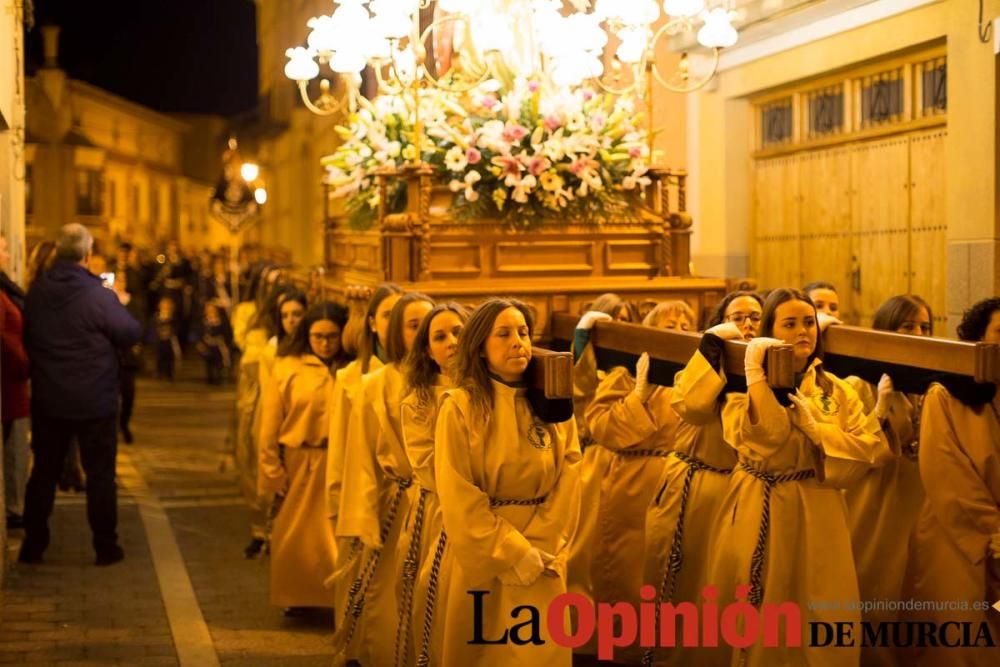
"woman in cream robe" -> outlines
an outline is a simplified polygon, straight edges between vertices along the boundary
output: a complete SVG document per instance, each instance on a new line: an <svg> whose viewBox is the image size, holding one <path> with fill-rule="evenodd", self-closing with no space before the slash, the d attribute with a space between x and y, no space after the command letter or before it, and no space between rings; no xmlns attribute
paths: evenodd
<svg viewBox="0 0 1000 667"><path fill-rule="evenodd" d="M268 515L272 500L269 494L261 495L258 490L258 467L260 431L260 404L262 393L262 378L268 377L275 351L267 344L271 333L266 326L254 326L245 330L242 339L236 391L235 462L244 496L251 510L251 541L244 551L247 558L252 558L259 554L268 540Z"/></svg>
<svg viewBox="0 0 1000 667"><path fill-rule="evenodd" d="M568 589L592 599L593 591L591 576L593 555L597 547L595 530L600 499L601 482L614 457L612 451L595 445L586 421L585 413L606 373L599 369L593 347L589 342L592 326L599 321L614 321L626 323L638 323L640 319L634 306L614 293L606 293L597 297L577 325L571 347L574 357L573 380L574 394L573 405L583 457L580 465L581 493L580 517L575 541L570 546L568 565ZM574 652L589 655L596 653L596 641L592 641Z"/></svg>
<svg viewBox="0 0 1000 667"><path fill-rule="evenodd" d="M425 294L407 293L398 300L391 311L387 336L387 364L364 379L361 392L354 406L348 430L336 531L338 540L350 540L360 567L352 582L338 581L337 586L350 585L345 609L351 611L337 632L335 644L339 657L352 654L355 640L359 653L358 660L365 665L390 665L396 663L395 642L387 634L400 625L396 580L396 545L413 496L413 472L402 440L401 405L406 386L400 365L409 349L424 318L434 304Z"/></svg>
<svg viewBox="0 0 1000 667"><path fill-rule="evenodd" d="M260 492L277 495L271 538L271 603L286 608L332 606L332 597L322 584L333 572L335 554L333 534L325 513L324 492L328 431L327 412L333 381L331 370L344 361L340 353L339 336L348 316L342 306L326 302L312 307L306 314L299 328L281 351L270 382L263 388L259 476Z"/></svg>
<svg viewBox="0 0 1000 667"><path fill-rule="evenodd" d="M466 310L457 303L450 302L436 306L428 313L420 327L404 364L407 395L400 407L403 443L413 471L415 501L410 506L396 550L396 577L400 610L395 653L404 664L415 664L419 656L430 665L433 641L439 649L441 635L433 630L434 620L432 609L427 606L427 591L432 572L439 569L444 547L436 560L434 556L442 533L441 513L434 480L434 434L438 403L444 392L453 387L449 374L461 331L468 316Z"/></svg>
<svg viewBox="0 0 1000 667"><path fill-rule="evenodd" d="M1000 612L992 608L974 610L973 603L988 607L1000 600L1000 389L996 386L979 397L956 398L942 385L932 385L926 395L921 416L919 466L926 495L910 545L910 556L903 594L904 598L965 603L968 610L948 609L904 612L904 620L937 623L970 623L973 638L985 623L995 644L1000 644ZM921 667L976 667L996 664L1000 648L974 647L922 647L907 653L910 661ZM958 330L961 340L1000 343L1000 297L976 303L966 314ZM961 636L960 629L949 632L951 640Z"/></svg>
<svg viewBox="0 0 1000 667"><path fill-rule="evenodd" d="M326 510L335 535L345 459L348 447L348 428L354 406L360 394L365 376L383 367L385 355L383 343L386 339L391 310L403 292L398 286L388 283L379 286L369 300L366 311L359 313L354 321L349 322L344 332L350 332L352 326L360 320L358 341L351 341L349 333L344 345L357 350L357 359L337 371L329 409L329 453L325 480L326 494ZM340 627L346 620L350 584L359 576L361 542L346 538L337 553L338 559L334 572L325 584L333 590L334 607ZM356 638L345 653L345 659L357 659L359 643Z"/></svg>
<svg viewBox="0 0 1000 667"><path fill-rule="evenodd" d="M643 581L657 587L657 601L676 604L683 602L699 603L704 586L710 584L705 566L719 508L728 487L729 475L736 463L736 454L723 439L720 399L727 381L722 364L725 340L750 340L757 334L762 306L760 298L752 292L736 291L725 296L710 319L699 350L675 379L669 409L679 417L672 453L666 460L645 517L645 545ZM692 665L698 650L674 647L667 650L646 653L645 660L665 665Z"/></svg>
<svg viewBox="0 0 1000 667"><path fill-rule="evenodd" d="M996 397L986 405L969 406L954 398L942 385L932 385L924 401L921 424L920 467L927 497L919 516L910 547L910 559L902 598L932 601L966 601L968 610L938 609L903 612L903 620L936 623L939 627L945 623L971 623L972 637L978 635L980 623L987 623L994 643L1000 644L1000 613L993 609L973 609L973 602L986 603L987 608L1000 600L1000 557L990 549L991 540L1000 540L1000 400ZM976 666L996 664L1000 648L927 647L913 650L912 659L920 666ZM951 640L961 636L961 629L951 632Z"/></svg>
<svg viewBox="0 0 1000 667"><path fill-rule="evenodd" d="M652 498L666 458L673 447L678 418L670 407L671 388L650 385L647 378L649 363L648 355L644 355L639 362L636 379L623 367L615 368L602 380L595 397L585 414L588 427L598 445L613 452L614 456L602 479L591 573L595 603L629 602L637 607L641 602L639 590L643 583L644 527L645 510ZM655 307L644 320L643 325L658 328L690 328L694 316L684 302L666 302ZM620 660L638 659L640 649L635 647L621 652Z"/></svg>
<svg viewBox="0 0 1000 667"><path fill-rule="evenodd" d="M554 425L538 419L520 384L531 356L531 316L526 306L514 300L490 299L472 313L461 338L456 360L456 380L460 388L446 392L439 409L435 438L435 471L448 547L437 580L449 583L437 600L445 619L440 665L488 666L570 666L573 651L555 645L547 630L546 611L548 604L566 589L566 563L579 512L579 478L576 470L580 455L574 419ZM544 644L474 644L474 601L467 591L479 590L483 640L497 640L512 625L529 619L523 607L515 619L511 616L521 604L539 609L537 632ZM531 630L521 628L521 639L526 639Z"/></svg>
<svg viewBox="0 0 1000 667"><path fill-rule="evenodd" d="M844 492L859 584L860 599L869 602L899 600L908 557L908 542L924 498L917 461L917 447L919 412L923 397L894 391L891 379L885 374L877 386L853 376L845 379L857 392L868 414L874 414L879 421L893 455L881 466L868 471L858 483ZM873 328L908 335L932 335L932 315L929 307L919 296L901 295L890 298L880 306L873 319ZM864 665L891 667L897 664L895 652L882 647L862 646L862 661ZM863 620L873 624L898 621L898 613L887 609L863 611Z"/></svg>
<svg viewBox="0 0 1000 667"><path fill-rule="evenodd" d="M345 346L357 349L357 357L345 367L338 370L330 408L330 450L326 478L326 505L331 520L335 526L338 511L344 459L347 447L347 432L353 406L361 389L364 376L381 368L384 364L384 343L386 339L391 310L402 294L401 288L386 282L377 288L368 303L367 312L359 314L364 323L360 328L360 341L354 342L345 340ZM347 329L349 331L353 323L349 322Z"/></svg>
<svg viewBox="0 0 1000 667"><path fill-rule="evenodd" d="M786 288L772 291L764 306L761 331L776 338L754 338L746 354L748 393L728 394L722 415L724 437L739 456L717 519L717 534L711 550L710 581L719 587L719 606L732 602L743 586L749 584L748 601L758 609L767 604L794 602L800 605L803 635L801 648L783 646L764 648L760 640L749 648L732 652L732 664L766 667L771 665L857 667L860 646L833 649L809 646L809 622L853 622L859 630L860 612L849 610L813 610L809 601L850 601L859 597L844 503L840 489L856 482L867 469L884 461L890 453L875 419L868 416L852 387L822 370L815 308L800 291ZM779 343L791 344L801 369L796 393L789 397L794 409L784 408L767 384L762 365L767 347Z"/></svg>

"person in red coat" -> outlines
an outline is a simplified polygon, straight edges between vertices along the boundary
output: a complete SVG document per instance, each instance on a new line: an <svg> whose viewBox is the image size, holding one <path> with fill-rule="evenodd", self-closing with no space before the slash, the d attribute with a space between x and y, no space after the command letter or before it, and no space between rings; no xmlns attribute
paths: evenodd
<svg viewBox="0 0 1000 667"><path fill-rule="evenodd" d="M23 340L23 319L24 291L7 276L10 257L6 240L0 236L0 326L2 333L0 344L0 412L2 417L4 486L8 528L21 528L28 466L28 427L30 410L29 395L30 366Z"/></svg>

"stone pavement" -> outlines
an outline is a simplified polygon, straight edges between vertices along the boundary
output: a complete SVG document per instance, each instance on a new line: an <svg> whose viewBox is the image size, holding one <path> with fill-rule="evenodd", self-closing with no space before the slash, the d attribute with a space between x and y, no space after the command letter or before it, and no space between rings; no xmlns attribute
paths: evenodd
<svg viewBox="0 0 1000 667"><path fill-rule="evenodd" d="M15 565L0 600L0 664L117 665L255 665L324 666L331 663L332 613L290 620L268 604L268 559L246 560L241 553L249 538L248 513L243 506L226 441L233 403L232 388L210 387L199 381L200 367L194 367L175 383L140 379L134 425L136 445L119 444L119 534L127 559L109 568L94 567L83 494L59 494L52 522L53 541L42 565Z"/></svg>

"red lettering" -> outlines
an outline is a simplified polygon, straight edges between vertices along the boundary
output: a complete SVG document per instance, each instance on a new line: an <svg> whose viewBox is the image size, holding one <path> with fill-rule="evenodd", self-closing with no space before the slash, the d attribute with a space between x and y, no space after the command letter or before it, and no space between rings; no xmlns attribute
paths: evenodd
<svg viewBox="0 0 1000 667"><path fill-rule="evenodd" d="M597 604L598 648L598 658L602 660L614 660L614 648L630 646L635 640L637 632L637 621L635 608L628 602L618 602L613 604L601 603Z"/></svg>
<svg viewBox="0 0 1000 667"><path fill-rule="evenodd" d="M648 604L649 601L654 601L657 596L657 590L651 585L643 585L640 589L640 596L644 602L640 603L640 627L639 631L640 639L640 647L656 647L656 608L655 604Z"/></svg>
<svg viewBox="0 0 1000 667"><path fill-rule="evenodd" d="M802 623L800 606L792 601L779 604L770 603L763 605L763 630L764 636L763 641L764 647L775 647L783 645L789 647L801 647ZM780 644L780 620L783 616L785 620L784 626L785 644Z"/></svg>
<svg viewBox="0 0 1000 667"><path fill-rule="evenodd" d="M702 594L703 598L701 626L702 632L702 647L717 647L719 634L718 621L718 607L716 602L718 595L718 590L715 586L708 585L703 588Z"/></svg>
<svg viewBox="0 0 1000 667"><path fill-rule="evenodd" d="M677 634L678 616L682 625L683 634L682 645L686 647L698 647L698 621L699 617L697 608L692 602L682 602L676 605L669 603L661 604L660 647L677 647Z"/></svg>
<svg viewBox="0 0 1000 667"><path fill-rule="evenodd" d="M752 605L745 601L751 587L747 585L738 585L736 589L736 597L740 601L727 605L722 614L721 621L721 630L723 639L729 646L742 649L753 645L759 636L760 628L760 621L757 609Z"/></svg>
<svg viewBox="0 0 1000 667"><path fill-rule="evenodd" d="M577 593L563 593L554 598L548 608L546 622L549 634L555 643L562 647L579 648L586 644L592 637L595 627L594 608L587 596ZM568 612L572 609L575 613L577 624L575 633L569 635L565 631L565 624L568 619L572 626L572 618L567 619Z"/></svg>

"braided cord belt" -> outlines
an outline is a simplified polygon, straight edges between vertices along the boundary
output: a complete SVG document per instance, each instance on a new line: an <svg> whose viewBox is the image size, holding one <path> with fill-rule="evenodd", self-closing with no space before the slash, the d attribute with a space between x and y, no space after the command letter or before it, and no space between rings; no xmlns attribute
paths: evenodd
<svg viewBox="0 0 1000 667"><path fill-rule="evenodd" d="M412 526L409 545L406 558L403 564L403 576L402 589L399 604L399 614L395 650L395 665L406 664L412 642L411 623L411 615L415 582L419 567L420 543L424 519L426 500L430 492L425 488L421 488ZM403 663L399 662L402 655Z"/></svg>
<svg viewBox="0 0 1000 667"><path fill-rule="evenodd" d="M437 543L430 573L425 608L421 648L417 663L417 667L430 667L429 647L432 631L440 568L447 541L446 534L443 528Z"/></svg>
<svg viewBox="0 0 1000 667"><path fill-rule="evenodd" d="M350 644L358 622L363 612L366 594L372 580L388 535L395 521L399 505L406 490L410 487L412 480L408 478L395 479L397 488L385 517L380 527L380 541L383 546L373 550L358 576L352 583L344 612L344 620L335 636L334 643L340 650L345 651Z"/></svg>
<svg viewBox="0 0 1000 667"><path fill-rule="evenodd" d="M420 652L417 662L417 667L428 667L430 663L429 648L431 638L439 578L440 568L447 541L446 534L443 529L438 540L430 573L425 608L423 633ZM506 499L490 498L490 508L510 506L537 506L544 503L548 496L543 496L531 499Z"/></svg>
<svg viewBox="0 0 1000 667"><path fill-rule="evenodd" d="M617 456L629 458L652 457L667 457L672 453L668 450L656 449L621 449L614 452Z"/></svg>
<svg viewBox="0 0 1000 667"><path fill-rule="evenodd" d="M723 475L729 475L733 469L718 468L710 465L699 459L679 451L674 451L669 454L687 464L681 495L679 511L666 568L657 593L655 612L654 628L659 627L660 617L660 606L662 602L672 600L676 581L682 565L682 553L684 522L689 498L691 485L696 472L710 472ZM653 649L649 648L644 652L641 664L645 667L651 667L653 660Z"/></svg>
<svg viewBox="0 0 1000 667"><path fill-rule="evenodd" d="M501 499L490 497L490 508L493 508L509 506L537 506L543 504L548 496L542 496L531 499Z"/></svg>
<svg viewBox="0 0 1000 667"><path fill-rule="evenodd" d="M740 461L739 465L746 472L764 483L761 519L758 535L751 562L750 583L752 587L749 596L749 602L757 608L761 606L763 595L762 575L770 523L770 508L771 494L775 486L783 483L808 480L815 477L815 470L803 470L781 475L777 475L756 469L745 461Z"/></svg>

